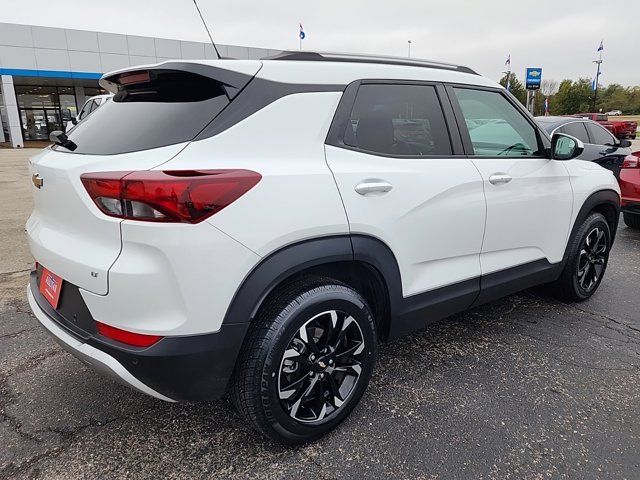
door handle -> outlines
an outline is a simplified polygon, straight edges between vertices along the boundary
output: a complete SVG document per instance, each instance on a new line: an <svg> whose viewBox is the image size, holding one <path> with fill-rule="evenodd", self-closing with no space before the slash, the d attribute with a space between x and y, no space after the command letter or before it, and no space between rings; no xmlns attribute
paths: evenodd
<svg viewBox="0 0 640 480"><path fill-rule="evenodd" d="M377 195L381 195L390 191L394 187L389 183L382 180L365 180L355 186L355 191L359 194L365 196L369 195L372 196Z"/></svg>
<svg viewBox="0 0 640 480"><path fill-rule="evenodd" d="M498 173L491 175L489 178L489 182L494 185L499 185L508 183L512 180L511 176L505 173Z"/></svg>

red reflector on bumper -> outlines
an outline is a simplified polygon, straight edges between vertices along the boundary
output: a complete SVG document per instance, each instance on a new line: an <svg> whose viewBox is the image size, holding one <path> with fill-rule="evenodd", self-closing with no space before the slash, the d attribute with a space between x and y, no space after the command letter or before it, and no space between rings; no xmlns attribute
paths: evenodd
<svg viewBox="0 0 640 480"><path fill-rule="evenodd" d="M163 338L162 336L142 334L127 331L111 326L96 321L98 332L105 337L133 346L142 347L147 347L156 343Z"/></svg>

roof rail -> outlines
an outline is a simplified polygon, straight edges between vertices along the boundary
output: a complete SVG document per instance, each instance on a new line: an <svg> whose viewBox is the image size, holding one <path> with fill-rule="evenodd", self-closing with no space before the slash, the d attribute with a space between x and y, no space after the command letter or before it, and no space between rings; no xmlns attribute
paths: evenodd
<svg viewBox="0 0 640 480"><path fill-rule="evenodd" d="M479 75L475 71L467 67L453 64L417 59L389 56L381 56L362 54L351 54L322 52L300 51L284 51L280 53L272 56L262 58L262 60L283 60L306 61L322 61L337 62L360 63L369 63L410 66L448 70Z"/></svg>

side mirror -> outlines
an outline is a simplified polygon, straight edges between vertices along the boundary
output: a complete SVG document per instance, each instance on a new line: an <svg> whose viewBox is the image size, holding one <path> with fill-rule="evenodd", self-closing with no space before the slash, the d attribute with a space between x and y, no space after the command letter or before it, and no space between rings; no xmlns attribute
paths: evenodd
<svg viewBox="0 0 640 480"><path fill-rule="evenodd" d="M78 147L73 141L69 140L66 134L59 130L57 130L50 133L49 137L50 141L57 145L59 145L71 151L73 151Z"/></svg>
<svg viewBox="0 0 640 480"><path fill-rule="evenodd" d="M627 148L631 147L632 144L631 141L627 140L628 139L623 139L622 141L621 139L617 145L618 148Z"/></svg>
<svg viewBox="0 0 640 480"><path fill-rule="evenodd" d="M73 125L77 125L78 121L76 117L71 117L71 119L70 120Z"/></svg>
<svg viewBox="0 0 640 480"><path fill-rule="evenodd" d="M569 160L577 157L583 153L584 149L584 144L578 139L572 136L562 133L556 133L552 135L551 146L551 158L557 160Z"/></svg>

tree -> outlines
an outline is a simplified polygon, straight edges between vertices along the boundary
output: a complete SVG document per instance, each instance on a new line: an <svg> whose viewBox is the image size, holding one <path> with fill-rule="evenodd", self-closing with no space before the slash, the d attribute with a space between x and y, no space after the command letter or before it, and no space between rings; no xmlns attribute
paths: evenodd
<svg viewBox="0 0 640 480"><path fill-rule="evenodd" d="M549 79L545 79L541 81L540 91L544 97L551 97L555 95L558 91L559 86L559 82L556 80Z"/></svg>
<svg viewBox="0 0 640 480"><path fill-rule="evenodd" d="M526 105L526 99L527 97L526 90L522 83L517 79L516 75L512 72L510 75L510 92L519 100L521 104ZM507 88L507 74L505 74L499 82L503 87Z"/></svg>
<svg viewBox="0 0 640 480"><path fill-rule="evenodd" d="M632 114L638 112L640 106L637 99L638 87L624 87L618 84L611 84L599 91L597 107L603 111L620 110L626 114Z"/></svg>
<svg viewBox="0 0 640 480"><path fill-rule="evenodd" d="M590 79L582 78L574 82L567 79L562 81L559 86L558 92L553 99L553 110L554 114L563 115L568 115L582 112L586 112L591 109L593 94Z"/></svg>

